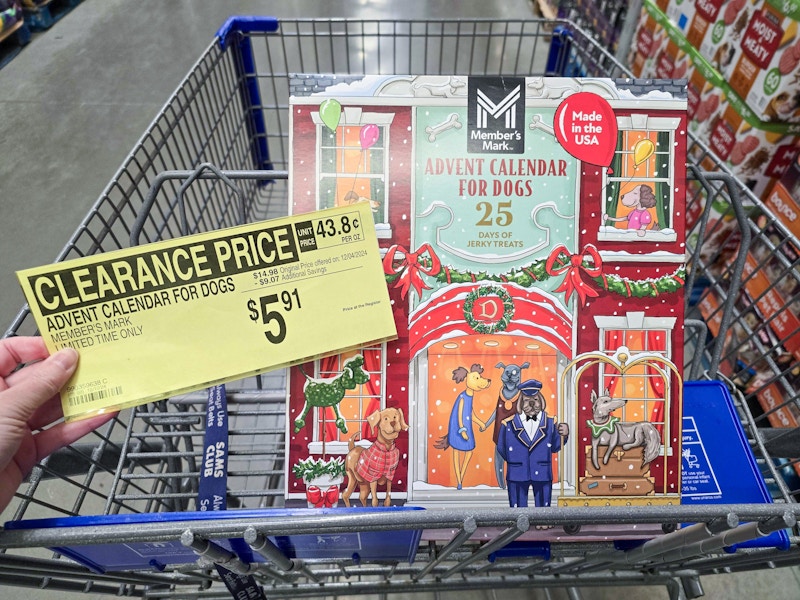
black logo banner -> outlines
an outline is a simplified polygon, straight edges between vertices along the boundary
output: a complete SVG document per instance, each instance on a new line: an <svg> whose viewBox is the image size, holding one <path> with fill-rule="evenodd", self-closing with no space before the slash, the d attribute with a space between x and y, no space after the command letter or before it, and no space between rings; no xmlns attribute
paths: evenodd
<svg viewBox="0 0 800 600"><path fill-rule="evenodd" d="M525 149L525 79L514 77L470 77L468 88L468 153L511 154L523 154Z"/></svg>

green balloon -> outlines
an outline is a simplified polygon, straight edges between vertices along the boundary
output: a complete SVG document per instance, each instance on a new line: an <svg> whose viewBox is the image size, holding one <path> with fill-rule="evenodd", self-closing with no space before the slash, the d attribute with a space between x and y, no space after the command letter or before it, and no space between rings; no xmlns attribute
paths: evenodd
<svg viewBox="0 0 800 600"><path fill-rule="evenodd" d="M319 111L320 116L324 124L334 133L339 123L342 109L340 103L334 99L327 99L321 103Z"/></svg>

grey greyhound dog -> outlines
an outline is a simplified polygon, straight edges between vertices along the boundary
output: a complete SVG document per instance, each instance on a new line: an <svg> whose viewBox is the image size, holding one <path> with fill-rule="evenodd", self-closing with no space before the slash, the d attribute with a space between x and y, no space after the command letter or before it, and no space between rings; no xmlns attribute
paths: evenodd
<svg viewBox="0 0 800 600"><path fill-rule="evenodd" d="M593 389L591 395L593 419L586 421L592 432L592 447L591 460L595 470L600 468L598 458L599 446L607 446L602 461L606 465L615 447L621 446L624 451L636 447L643 447L643 467L658 457L661 445L661 436L656 428L649 421L633 422L623 422L618 418L611 415L612 411L625 405L628 400L619 398L612 398L607 388L598 396Z"/></svg>
<svg viewBox="0 0 800 600"><path fill-rule="evenodd" d="M518 365L513 363L506 365L500 361L495 367L503 370L500 379L503 385L499 394L496 409L484 426L484 431L494 422L493 439L496 446L503 421L517 412L517 404L520 394L518 387L521 381L521 371L530 367L529 361ZM495 473L498 484L501 489L506 489L506 480L503 467L504 460L496 449L495 454Z"/></svg>

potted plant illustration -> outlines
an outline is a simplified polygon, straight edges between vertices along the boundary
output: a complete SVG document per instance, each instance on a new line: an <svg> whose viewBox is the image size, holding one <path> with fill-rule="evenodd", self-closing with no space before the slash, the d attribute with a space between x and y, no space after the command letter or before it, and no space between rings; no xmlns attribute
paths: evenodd
<svg viewBox="0 0 800 600"><path fill-rule="evenodd" d="M327 508L334 507L338 504L340 487L344 480L345 466L343 458L338 456L333 458L314 458L313 456L306 459L299 460L292 468L293 473L298 479L302 479L306 485L306 495L309 508Z"/></svg>

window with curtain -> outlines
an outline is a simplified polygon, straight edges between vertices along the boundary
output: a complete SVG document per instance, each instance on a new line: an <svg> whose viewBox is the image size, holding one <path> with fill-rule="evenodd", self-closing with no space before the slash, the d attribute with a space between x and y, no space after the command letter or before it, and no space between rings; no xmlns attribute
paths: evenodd
<svg viewBox="0 0 800 600"><path fill-rule="evenodd" d="M387 191L385 181L387 150L387 126L374 124L362 125L340 124L333 133L328 127L320 124L318 128L319 152L318 175L319 209L348 205L358 202L367 202L371 206L376 226L388 225ZM363 127L370 127L370 137L364 137Z"/></svg>
<svg viewBox="0 0 800 600"><path fill-rule="evenodd" d="M677 237L674 230L674 217L672 213L672 186L673 178L672 131L619 129L615 154L609 172L605 174L605 196L604 216L598 239L629 242L642 241L674 241Z"/></svg>
<svg viewBox="0 0 800 600"><path fill-rule="evenodd" d="M360 433L362 439L374 439L374 435L369 429L366 417L376 411L385 408L383 365L384 345L378 345L361 348L347 353L322 358L317 361L315 377L324 379L337 377L342 371L344 363L356 354L361 354L365 360L364 369L370 376L369 381L364 384L357 385L355 389L346 391L344 398L339 405L339 411L346 424L347 433L343 433L335 426L336 416L332 407L314 409L314 436L310 448L313 453L346 453L348 440L355 434ZM324 442L325 450L321 450Z"/></svg>
<svg viewBox="0 0 800 600"><path fill-rule="evenodd" d="M669 380L665 381L657 370L645 364L638 365L631 368L622 375L610 365L600 364L600 390L608 389L612 397L628 399L619 416L624 420L633 421L650 421L661 433L665 416L664 399L668 392ZM601 333L602 346L601 351L611 357L622 346L627 347L632 357L637 353L642 352L657 354L669 360L668 343L670 333L669 329L603 329Z"/></svg>

